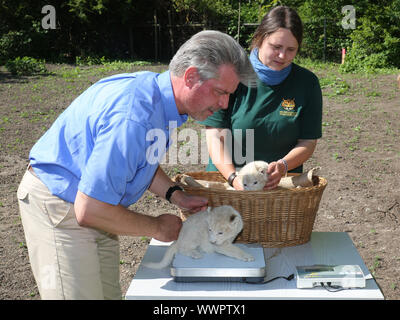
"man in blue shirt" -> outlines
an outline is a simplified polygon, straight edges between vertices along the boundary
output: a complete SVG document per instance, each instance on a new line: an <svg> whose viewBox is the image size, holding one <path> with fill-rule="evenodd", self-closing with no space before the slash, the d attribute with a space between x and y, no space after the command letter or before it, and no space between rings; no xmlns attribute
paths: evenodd
<svg viewBox="0 0 400 320"><path fill-rule="evenodd" d="M155 217L132 211L127 208L139 199L147 189L180 207L195 212L207 207L207 199L188 195L175 185L153 158L158 153L156 160L161 160L163 154L170 144L169 137L169 126L172 121L179 126L184 123L189 115L198 120L204 120L216 111L227 107L229 94L233 93L240 81L247 85L255 83L256 77L245 51L228 35L215 31L204 31L195 35L182 46L171 61L169 71L159 74L148 72L115 75L101 80L93 85L75 99L33 147L30 153L30 164L19 187L17 195L33 273L42 299L121 299L119 280L119 248L117 235L148 236L163 241L171 241L177 239L182 223L177 215L165 214ZM153 130L164 132L166 145L163 151L159 147L159 142L152 134Z"/></svg>

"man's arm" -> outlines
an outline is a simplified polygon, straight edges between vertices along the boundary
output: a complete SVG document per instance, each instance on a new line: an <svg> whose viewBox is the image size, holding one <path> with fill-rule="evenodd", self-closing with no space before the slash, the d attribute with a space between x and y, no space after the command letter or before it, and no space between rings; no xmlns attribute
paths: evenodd
<svg viewBox="0 0 400 320"><path fill-rule="evenodd" d="M97 200L79 191L78 190L74 206L76 217L79 225L83 226L96 228L113 234L135 236L145 236L152 237L161 241L172 241L177 239L182 223L181 219L178 216L170 214L163 214L157 217L141 214L128 209L120 205L113 205ZM177 190L171 195L171 202L185 209L189 209L192 213L205 209L208 202L206 198L188 195L181 191ZM174 183L166 174L159 166L149 188L150 191L164 198L167 191Z"/></svg>
<svg viewBox="0 0 400 320"><path fill-rule="evenodd" d="M141 214L130 210L120 205L113 205L100 201L88 196L78 190L74 206L76 217L79 225L86 227L91 227L105 231L113 234L135 236L145 236L152 237L161 241L172 241L177 239L182 223L181 219L175 215L165 214L155 217Z"/></svg>
<svg viewBox="0 0 400 320"><path fill-rule="evenodd" d="M186 209L193 213L206 209L208 202L206 198L198 196L193 196L189 195L182 191L177 190L172 193L172 195L170 199L172 203L183 209ZM165 199L166 192L170 187L176 185L162 169L161 167L158 167L151 184L148 190Z"/></svg>

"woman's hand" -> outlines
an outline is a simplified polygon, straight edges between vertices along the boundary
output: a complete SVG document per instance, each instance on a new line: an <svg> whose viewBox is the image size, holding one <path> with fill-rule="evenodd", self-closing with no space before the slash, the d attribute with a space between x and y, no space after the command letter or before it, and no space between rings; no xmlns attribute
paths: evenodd
<svg viewBox="0 0 400 320"><path fill-rule="evenodd" d="M282 177L286 172L285 173L286 169L285 166L283 162L277 161L278 162L273 162L269 163L267 172L268 176L268 181L264 187L264 190L269 190L273 189L277 187Z"/></svg>

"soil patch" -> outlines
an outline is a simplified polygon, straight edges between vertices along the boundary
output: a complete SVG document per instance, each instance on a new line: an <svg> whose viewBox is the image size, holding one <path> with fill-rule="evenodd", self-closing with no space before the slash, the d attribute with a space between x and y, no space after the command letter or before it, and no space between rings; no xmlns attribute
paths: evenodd
<svg viewBox="0 0 400 320"><path fill-rule="evenodd" d="M343 75L338 73L336 66L323 69L313 70L320 78L324 96L323 135L312 158L305 165L305 169L321 165L320 175L328 179L328 185L322 198L314 227L314 231L327 231L348 232L360 254L381 288L386 299L400 299L400 235L399 231L400 211L400 127L399 94L395 75ZM16 190L26 167L29 151L35 142L72 100L93 83L101 78L115 73L132 72L138 69L149 69L160 72L168 66L150 66L128 70L116 69L111 70L103 67L79 68L64 65L54 66L47 66L55 73L46 76L15 78L0 68L0 284L0 299L40 299L31 271L16 199ZM121 237L121 287L125 293L138 267L150 240L139 237ZM140 200L130 208L146 214L179 213L174 206L146 191ZM178 173L204 170L205 164L182 164L179 160L177 164L162 164L163 169L172 177ZM201 140L190 148L191 141L178 141L177 148L186 148L184 152L201 152ZM200 133L202 127L190 120L185 126Z"/></svg>

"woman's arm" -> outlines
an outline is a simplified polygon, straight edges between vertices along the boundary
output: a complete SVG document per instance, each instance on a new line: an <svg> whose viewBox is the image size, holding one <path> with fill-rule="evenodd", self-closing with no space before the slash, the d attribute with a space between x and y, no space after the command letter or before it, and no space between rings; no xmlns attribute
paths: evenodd
<svg viewBox="0 0 400 320"><path fill-rule="evenodd" d="M289 170L293 169L301 165L312 156L316 146L318 140L307 140L299 139L297 145L283 158L286 162ZM270 163L268 168L269 180L264 189L267 190L275 188L278 185L281 178L285 173L285 164L281 161L276 161Z"/></svg>
<svg viewBox="0 0 400 320"><path fill-rule="evenodd" d="M206 126L206 138L208 149L208 151L212 161L221 174L223 175L225 179L228 179L230 175L236 171L234 164L233 164L231 151L229 147L228 138L232 141L231 136L228 137L228 134L231 134L229 130L230 129L216 128ZM233 179L233 187L237 190L243 190L243 186L239 183L238 179Z"/></svg>
<svg viewBox="0 0 400 320"><path fill-rule="evenodd" d="M206 127L206 138L210 157L214 164L226 180L235 170L232 159L231 151L227 146L227 129L216 128L210 127ZM311 140L299 139L297 144L283 159L286 161L289 171L301 165L310 158L314 151L317 143L317 139ZM268 168L269 180L264 189L267 190L276 188L279 183L282 176L286 174L286 169L285 164L281 161L275 161L270 163ZM243 190L243 187L236 178L233 182L233 187L237 190Z"/></svg>

